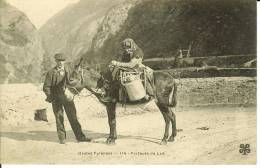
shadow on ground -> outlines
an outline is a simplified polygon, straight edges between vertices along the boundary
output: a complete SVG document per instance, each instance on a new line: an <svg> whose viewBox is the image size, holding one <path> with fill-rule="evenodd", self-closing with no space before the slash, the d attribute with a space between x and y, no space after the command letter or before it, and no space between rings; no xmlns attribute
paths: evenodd
<svg viewBox="0 0 260 168"><path fill-rule="evenodd" d="M26 132L1 132L1 133L0 137L4 137L13 139L19 141L25 141L29 140L36 141L43 141L54 142L58 142L58 138L57 133L56 131L30 131ZM103 138L108 137L108 135L103 133L97 133L85 130L84 132L86 136L91 138L94 139ZM73 132L70 130L71 131L66 131L66 135L67 137L66 141L69 142L76 141L76 139Z"/></svg>
<svg viewBox="0 0 260 168"><path fill-rule="evenodd" d="M19 141L29 141L27 140L36 141L41 141L54 142L58 142L58 138L57 133L56 131L29 131L27 132L1 132L0 137L10 138L11 139ZM98 133L86 130L84 130L85 135L90 138L91 138L93 143L100 143L104 144L106 142L103 140L99 140L102 138L106 138L110 135L103 133ZM160 141L161 139L149 137L140 136L122 135L118 135L118 139L133 139L140 140L157 144L160 144ZM68 142L74 142L77 140L76 139L72 130L66 132L67 139L65 140Z"/></svg>

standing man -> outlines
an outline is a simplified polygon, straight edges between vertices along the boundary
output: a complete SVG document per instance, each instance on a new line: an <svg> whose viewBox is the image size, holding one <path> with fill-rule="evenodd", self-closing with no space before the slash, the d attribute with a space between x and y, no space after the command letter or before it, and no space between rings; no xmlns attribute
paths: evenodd
<svg viewBox="0 0 260 168"><path fill-rule="evenodd" d="M45 81L43 86L43 90L47 97L46 100L47 102L52 103L52 106L56 121L57 131L60 144L65 144L66 134L66 133L64 125L64 118L63 113L65 109L65 111L67 116L70 123L71 127L78 142L84 142L82 141L88 142L92 140L90 139L85 137L80 124L77 118L75 105L73 101L69 101L65 99L64 92L66 86L66 81L68 81L69 77L70 74L69 69L64 66L65 61L65 57L62 53L58 53L54 55L54 57L56 62L56 66L49 71L48 72L46 76Z"/></svg>

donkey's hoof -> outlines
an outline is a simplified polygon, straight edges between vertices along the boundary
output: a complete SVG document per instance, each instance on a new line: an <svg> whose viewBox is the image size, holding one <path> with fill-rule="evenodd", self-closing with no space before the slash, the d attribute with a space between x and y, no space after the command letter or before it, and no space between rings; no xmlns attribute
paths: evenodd
<svg viewBox="0 0 260 168"><path fill-rule="evenodd" d="M175 136L170 136L170 139L169 137L168 142L174 142L175 138L174 140Z"/></svg>
<svg viewBox="0 0 260 168"><path fill-rule="evenodd" d="M107 138L106 143L106 144L111 145L115 145L115 139L113 138Z"/></svg>
<svg viewBox="0 0 260 168"><path fill-rule="evenodd" d="M160 144L161 145L167 145L167 140L165 139L163 139Z"/></svg>
<svg viewBox="0 0 260 168"><path fill-rule="evenodd" d="M105 143L108 145L115 145L116 144L115 141L110 141Z"/></svg>

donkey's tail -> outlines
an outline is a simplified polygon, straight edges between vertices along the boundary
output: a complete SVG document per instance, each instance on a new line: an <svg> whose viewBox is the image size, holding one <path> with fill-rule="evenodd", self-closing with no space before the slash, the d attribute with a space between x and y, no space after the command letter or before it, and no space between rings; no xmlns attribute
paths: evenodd
<svg viewBox="0 0 260 168"><path fill-rule="evenodd" d="M176 107L177 103L177 85L175 81L173 83L172 89L169 95L168 104L169 107Z"/></svg>

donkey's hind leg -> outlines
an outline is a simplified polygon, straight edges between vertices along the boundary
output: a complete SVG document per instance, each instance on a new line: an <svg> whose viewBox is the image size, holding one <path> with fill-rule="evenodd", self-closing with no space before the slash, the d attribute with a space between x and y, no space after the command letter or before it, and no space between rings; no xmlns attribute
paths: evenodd
<svg viewBox="0 0 260 168"><path fill-rule="evenodd" d="M177 135L176 124L176 117L174 112L175 108L173 107L168 107L168 113L167 113L169 116L172 126L172 134L168 140L168 142L173 142L176 135Z"/></svg>
<svg viewBox="0 0 260 168"><path fill-rule="evenodd" d="M107 112L108 116L108 121L110 129L110 133L108 138L107 139L106 143L109 144L115 144L115 140L117 139L116 124L116 113L115 115L116 109L116 103L110 103L106 105Z"/></svg>
<svg viewBox="0 0 260 168"><path fill-rule="evenodd" d="M157 105L161 112L164 118L165 122L165 130L164 135L160 144L162 145L166 145L167 144L167 140L169 136L169 132L170 120L169 115L166 113L168 113L168 109L167 106L166 106L162 104L157 103Z"/></svg>

